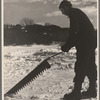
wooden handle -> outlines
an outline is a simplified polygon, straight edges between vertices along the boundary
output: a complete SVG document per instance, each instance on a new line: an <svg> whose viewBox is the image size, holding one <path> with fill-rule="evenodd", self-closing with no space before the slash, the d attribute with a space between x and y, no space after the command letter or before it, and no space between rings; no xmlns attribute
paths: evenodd
<svg viewBox="0 0 100 100"><path fill-rule="evenodd" d="M63 52L58 52L60 53L57 53L47 58L47 61L49 59L62 53Z"/></svg>

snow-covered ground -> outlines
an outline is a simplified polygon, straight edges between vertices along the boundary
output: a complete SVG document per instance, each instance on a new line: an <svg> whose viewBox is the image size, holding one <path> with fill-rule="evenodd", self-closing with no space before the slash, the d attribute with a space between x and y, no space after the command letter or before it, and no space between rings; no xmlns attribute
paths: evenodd
<svg viewBox="0 0 100 100"><path fill-rule="evenodd" d="M73 48L68 52L70 53L62 53L58 55L53 58L49 59L48 61L51 66L51 68L47 70L41 75L36 79L29 84L24 88L18 92L19 93L11 97L8 97L8 96L3 99L8 100L60 100L60 98L62 98L65 93L71 92L72 88L73 90L73 85L74 69L73 71L75 60L76 62L76 54L75 56L76 51L75 48ZM4 85L4 93L5 93L9 90L17 83L29 73L38 65L45 59L57 53L61 52L60 47L59 45L52 45L48 46L44 45L33 45L29 46L5 46L3 51L4 57L3 61ZM88 80L86 79L83 85L83 89L86 89L88 86ZM97 100L96 98L95 100Z"/></svg>

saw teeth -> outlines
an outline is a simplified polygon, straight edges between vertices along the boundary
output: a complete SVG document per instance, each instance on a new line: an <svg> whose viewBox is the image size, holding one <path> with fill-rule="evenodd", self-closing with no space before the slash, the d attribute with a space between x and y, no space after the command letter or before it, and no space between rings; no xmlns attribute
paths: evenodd
<svg viewBox="0 0 100 100"><path fill-rule="evenodd" d="M38 75L44 74L42 73L51 67L47 61L46 60L43 62L39 64L41 65L39 65L26 76L18 83L13 87L5 94L3 95L12 94L16 94L28 85L34 80L38 77L40 76Z"/></svg>

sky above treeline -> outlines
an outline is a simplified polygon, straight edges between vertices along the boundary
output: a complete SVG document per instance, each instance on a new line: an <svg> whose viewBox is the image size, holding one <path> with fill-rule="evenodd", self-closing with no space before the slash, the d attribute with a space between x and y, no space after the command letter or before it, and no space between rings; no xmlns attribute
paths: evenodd
<svg viewBox="0 0 100 100"><path fill-rule="evenodd" d="M67 16L62 15L62 14L58 8L59 5L62 0L4 0L4 24L14 24L12 25L20 24L20 21L24 18L30 18L34 20L34 24L35 23L41 24L48 23L60 26L61 27L69 27L69 18L68 20ZM70 0L73 5L73 7L76 7L80 9L85 12L93 24L96 29L97 25L97 1L95 0Z"/></svg>

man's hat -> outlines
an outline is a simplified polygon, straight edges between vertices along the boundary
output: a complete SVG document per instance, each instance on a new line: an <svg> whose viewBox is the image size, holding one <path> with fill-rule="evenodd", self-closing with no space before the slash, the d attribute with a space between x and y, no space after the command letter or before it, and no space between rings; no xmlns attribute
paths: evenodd
<svg viewBox="0 0 100 100"><path fill-rule="evenodd" d="M72 5L70 1L64 0L60 3L59 8L67 7L65 6L69 7L72 7Z"/></svg>

